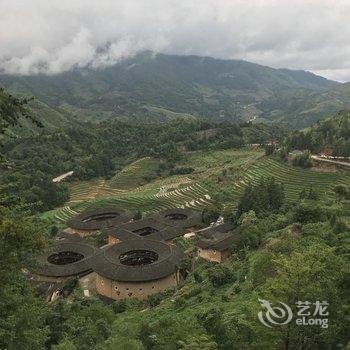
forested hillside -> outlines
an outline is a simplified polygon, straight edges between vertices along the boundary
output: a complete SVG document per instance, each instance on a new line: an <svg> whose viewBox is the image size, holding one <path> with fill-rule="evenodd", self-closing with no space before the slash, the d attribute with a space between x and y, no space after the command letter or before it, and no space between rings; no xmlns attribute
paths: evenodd
<svg viewBox="0 0 350 350"><path fill-rule="evenodd" d="M57 111L66 111L80 119L96 121L110 117L138 120L163 121L173 117L174 112L189 115L234 121L250 120L259 117L266 121L277 120L293 127L309 125L317 119L346 107L349 101L347 93L341 93L341 84L304 71L293 71L286 69L275 69L243 61L233 60L221 60L208 57L188 56L175 56L145 52L134 57L126 59L113 66L97 69L82 68L55 75L46 75L18 76L0 75L0 84L17 93L36 97L41 101Z"/></svg>
<svg viewBox="0 0 350 350"><path fill-rule="evenodd" d="M309 150L314 153L318 153L325 149L329 149L330 155L346 157L350 157L350 110L346 110L340 112L333 117L319 121L311 127L304 130L294 132L289 135L284 144L290 149Z"/></svg>

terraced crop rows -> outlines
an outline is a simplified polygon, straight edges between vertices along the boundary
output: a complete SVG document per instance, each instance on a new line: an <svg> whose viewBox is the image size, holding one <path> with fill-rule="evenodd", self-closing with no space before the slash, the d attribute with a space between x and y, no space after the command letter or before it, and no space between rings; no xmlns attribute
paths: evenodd
<svg viewBox="0 0 350 350"><path fill-rule="evenodd" d="M265 157L261 159L254 165L243 172L240 180L235 183L231 192L233 197L236 198L241 195L248 183L256 184L261 177L267 177L272 176L279 182L283 183L284 185L287 201L292 201L298 199L299 194L303 188L308 189L311 185L321 195L333 196L332 187L336 184L343 184L350 185L350 176L346 176L335 173L329 173L319 172L309 169L301 169L289 166L278 162L269 158Z"/></svg>
<svg viewBox="0 0 350 350"><path fill-rule="evenodd" d="M295 168L266 157L257 158L259 154L252 154L256 159L248 158L243 164L244 152L235 159L235 154L231 154L233 163L242 162L241 166L228 176L228 181L223 185L216 183L217 177L208 174L216 174L226 165L230 155L223 152L224 158L207 156L208 162L205 167L209 169L207 176L205 171L189 176L171 176L164 179L159 179L142 186L127 190L113 189L110 184L102 180L78 183L71 185L71 201L65 206L44 215L58 222L63 222L88 207L102 207L108 205L115 205L133 211L141 210L145 215L158 210L175 207L185 207L199 210L211 203L213 194L218 190L218 186L224 186L230 195L230 199L227 203L227 207L235 206L245 187L250 183L256 184L261 177L273 176L279 182L284 184L287 201L292 201L297 199L300 192L303 188L307 189L311 186L322 195L333 196L332 187L336 184L345 184L350 186L350 177L333 173L318 172L314 170ZM213 172L215 157L220 164L216 164L217 171Z"/></svg>
<svg viewBox="0 0 350 350"><path fill-rule="evenodd" d="M111 188L109 185L107 185L105 180L95 180L91 181L72 183L69 187L70 197L69 204L83 201L90 200L100 197L110 196L124 192L123 190Z"/></svg>
<svg viewBox="0 0 350 350"><path fill-rule="evenodd" d="M198 183L188 183L190 179L184 180L177 180L171 185L166 178L164 186L169 190L160 193L160 186L156 187L152 184L143 188L138 188L132 191L117 191L104 184L105 195L102 196L101 192L96 196L88 200L82 195L79 200L70 201L67 206L58 209L52 212L46 215L58 223L63 223L75 215L88 207L92 207L96 208L106 206L113 205L133 211L141 210L145 215L159 210L176 207L200 209L207 205L211 202L211 197L207 189ZM82 193L86 187L84 183L83 189L75 193Z"/></svg>
<svg viewBox="0 0 350 350"><path fill-rule="evenodd" d="M149 157L145 157L134 162L125 168L117 174L109 181L109 185L114 188L119 189L131 189L146 183L149 179L156 178L160 162L158 159L154 159Z"/></svg>

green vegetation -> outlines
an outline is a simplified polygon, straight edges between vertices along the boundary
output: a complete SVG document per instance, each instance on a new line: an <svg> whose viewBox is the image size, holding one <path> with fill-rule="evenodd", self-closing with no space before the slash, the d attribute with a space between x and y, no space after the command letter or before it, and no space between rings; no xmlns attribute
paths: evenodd
<svg viewBox="0 0 350 350"><path fill-rule="evenodd" d="M310 152L309 151L305 151L300 154L295 155L292 159L292 163L294 166L298 166L304 168L310 168L314 165L313 164Z"/></svg>
<svg viewBox="0 0 350 350"><path fill-rule="evenodd" d="M350 111L342 111L333 117L325 120L320 121L308 129L294 132L286 139L284 144L287 149L291 149L295 148L301 150L308 150L314 153L322 152L325 149L329 149L331 155L349 157L350 155Z"/></svg>
<svg viewBox="0 0 350 350"><path fill-rule="evenodd" d="M45 130L39 135L32 135L6 141L2 149L11 166L6 167L0 175L0 179L4 185L1 189L7 205L18 201L21 205L34 204L32 208L33 212L50 210L66 202L69 197L65 186L52 182L52 178L70 171L75 171L68 181L102 178L106 180L113 178L107 186L118 189L130 189L130 186L137 187L157 178L171 174L182 173L175 165L183 159L185 151L196 150L208 151L218 149L227 149L233 147L243 147L246 143L255 141L263 142L276 135L276 129L271 129L267 126L239 125L224 122L216 123L210 123L206 121L176 119L166 124L142 124L119 121L104 122L97 125L85 124L74 127L68 127L58 131ZM217 130L209 138L203 138L199 133L206 130ZM179 166L186 169L186 173L191 166ZM256 134L256 139L252 138L252 134ZM247 132L247 128L255 130ZM132 168L124 168L128 164ZM20 195L14 197L13 192Z"/></svg>
<svg viewBox="0 0 350 350"><path fill-rule="evenodd" d="M253 210L256 214L264 214L270 211L277 211L281 207L284 202L285 196L283 185L276 183L274 178L261 178L258 184L254 186L247 186L240 201L238 205L238 213L239 217L242 213Z"/></svg>
<svg viewBox="0 0 350 350"><path fill-rule="evenodd" d="M348 329L350 324L348 303L350 250L350 176L339 172L321 172L311 168L295 167L275 159L275 154L264 155L264 151L247 145L255 141L263 143L277 135L267 127L175 119L165 125L149 124L141 125L118 121L91 126L72 128L7 141L3 148L9 166L1 173L2 189L0 198L0 348L11 350L116 350L120 349L151 350L213 350L345 349L350 346ZM72 294L66 293L48 306L34 292L23 269L50 241L67 219L88 207L100 207L112 204L133 211L137 219L158 209L174 207L187 207L203 211L204 218L208 223L220 215L236 222L235 239L230 248L231 256L219 265L196 258L195 240L178 239L175 243L185 251L186 258L181 266L187 275L177 288L154 295L144 302L131 299L105 304L96 297L84 297L78 286ZM290 306L295 316L298 310L297 301L328 301L328 326L299 326L293 321L287 325L269 328L260 323L257 315L262 309L258 299L269 301L275 306L282 302ZM76 175L66 187L52 183L52 176L74 168ZM63 207L46 212L39 218L32 216L33 212L45 210L66 203ZM14 127L23 113L15 109ZM65 283L73 288L77 280L69 280Z"/></svg>

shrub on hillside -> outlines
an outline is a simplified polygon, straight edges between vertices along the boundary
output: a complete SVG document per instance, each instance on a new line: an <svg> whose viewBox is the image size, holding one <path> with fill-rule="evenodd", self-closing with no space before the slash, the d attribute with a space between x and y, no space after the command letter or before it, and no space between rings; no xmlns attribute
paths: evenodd
<svg viewBox="0 0 350 350"><path fill-rule="evenodd" d="M216 221L219 218L220 214L220 208L217 207L213 205L212 206L206 207L203 209L202 214L202 219L205 224L209 224Z"/></svg>
<svg viewBox="0 0 350 350"><path fill-rule="evenodd" d="M304 168L310 168L313 166L313 162L311 158L311 155L309 151L305 151L300 154L295 155L292 160L292 164L295 166L298 166Z"/></svg>
<svg viewBox="0 0 350 350"><path fill-rule="evenodd" d="M346 199L346 200L350 199L350 188L345 185L339 184L341 185L338 185L334 186L333 191L335 192L339 199Z"/></svg>
<svg viewBox="0 0 350 350"><path fill-rule="evenodd" d="M325 210L319 205L310 204L302 203L295 208L293 214L293 221L296 222L305 223L309 223L325 221L327 217Z"/></svg>
<svg viewBox="0 0 350 350"><path fill-rule="evenodd" d="M219 264L218 265L211 267L208 271L208 277L213 287L218 287L227 283L232 282L235 280L233 272L227 267L225 265Z"/></svg>
<svg viewBox="0 0 350 350"><path fill-rule="evenodd" d="M251 184L247 186L244 193L239 202L238 207L238 211L237 213L239 217L243 213L253 210L256 214L265 213L268 211L275 211L279 209L284 202L285 197L283 185L279 183L275 182L275 178L261 178L257 185L251 185Z"/></svg>
<svg viewBox="0 0 350 350"><path fill-rule="evenodd" d="M194 170L194 168L190 167L178 167L170 170L170 175L176 175L191 174Z"/></svg>

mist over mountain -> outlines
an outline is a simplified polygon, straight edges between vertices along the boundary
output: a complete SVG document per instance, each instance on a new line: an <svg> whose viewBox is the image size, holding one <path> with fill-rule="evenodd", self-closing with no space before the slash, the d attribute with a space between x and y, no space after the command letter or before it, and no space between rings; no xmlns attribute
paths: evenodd
<svg viewBox="0 0 350 350"><path fill-rule="evenodd" d="M114 65L99 69L80 68L54 75L46 75L42 74L25 76L15 75L0 75L0 84L16 93L33 96L54 109L74 115L77 119L97 121L108 118L122 118L140 120L165 120L180 115L204 117L216 120L221 119L236 121L254 120L267 122L272 121L282 122L294 128L307 126L319 119L349 106L349 86L322 77L306 71L272 68L239 60L224 60L207 57L166 55L144 52L131 58L126 59Z"/></svg>

